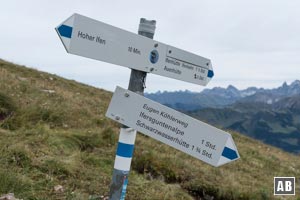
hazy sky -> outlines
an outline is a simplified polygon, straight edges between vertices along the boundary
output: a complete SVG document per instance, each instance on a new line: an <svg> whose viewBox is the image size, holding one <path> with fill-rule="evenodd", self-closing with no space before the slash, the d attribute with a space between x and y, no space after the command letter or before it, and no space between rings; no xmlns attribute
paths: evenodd
<svg viewBox="0 0 300 200"><path fill-rule="evenodd" d="M130 74L130 69L86 58L73 55L67 53L54 29L58 25L74 13L80 14L121 28L136 33L140 18L155 19L157 23L154 39L161 42L180 48L211 59L215 75L206 88L217 86L226 87L231 84L243 89L249 86L255 86L271 88L281 85L283 81L290 82L300 77L300 0L258 0L244 1L238 0L218 1L204 0L184 1L174 0L170 1L154 0L148 1L136 0L132 1L116 0L66 0L62 1L48 0L9 0L1 2L0 23L0 58L30 67L45 71L112 91L116 85L127 88ZM150 74L147 77L146 92L153 92L159 90L185 90L200 91L205 87Z"/></svg>

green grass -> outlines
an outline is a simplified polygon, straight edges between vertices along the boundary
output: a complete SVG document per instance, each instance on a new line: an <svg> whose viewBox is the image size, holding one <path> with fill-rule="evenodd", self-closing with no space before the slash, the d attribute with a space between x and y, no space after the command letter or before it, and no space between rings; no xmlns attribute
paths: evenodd
<svg viewBox="0 0 300 200"><path fill-rule="evenodd" d="M44 73L0 60L0 195L13 192L17 198L28 199L101 199L100 196L107 196L109 191L119 130L118 124L108 119L104 116L112 94L106 91L61 78L55 75ZM134 200L143 199L155 200L168 199L218 199L276 199L273 195L273 176L294 176L300 179L300 161L299 156L292 155L243 136L237 133L232 133L242 159L218 168L212 167L204 163L141 134L137 137L126 199ZM62 185L65 190L61 193L56 193L53 188L57 185ZM300 183L298 183L297 196L289 199L300 198Z"/></svg>

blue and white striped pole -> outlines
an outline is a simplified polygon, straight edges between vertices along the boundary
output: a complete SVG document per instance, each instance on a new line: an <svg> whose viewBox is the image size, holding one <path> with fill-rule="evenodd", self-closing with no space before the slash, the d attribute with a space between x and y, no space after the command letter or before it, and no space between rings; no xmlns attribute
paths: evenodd
<svg viewBox="0 0 300 200"><path fill-rule="evenodd" d="M119 141L118 144L115 161L113 174L111 187L110 188L110 192L109 196L110 200L124 200L125 198L128 180L129 173L134 149L134 145L136 136L136 130L123 126L120 131ZM148 73L132 69L129 84L128 90L135 92L143 96L145 86L146 74ZM141 17L140 21L138 34L153 39L154 34L155 30L156 21L152 20L147 20Z"/></svg>
<svg viewBox="0 0 300 200"><path fill-rule="evenodd" d="M114 167L112 184L110 190L110 199L113 200L121 200L125 199L126 189L127 189L128 177L130 169L131 162L133 154L135 138L136 138L136 130L135 130L131 128L121 128L120 133L118 145L116 155Z"/></svg>

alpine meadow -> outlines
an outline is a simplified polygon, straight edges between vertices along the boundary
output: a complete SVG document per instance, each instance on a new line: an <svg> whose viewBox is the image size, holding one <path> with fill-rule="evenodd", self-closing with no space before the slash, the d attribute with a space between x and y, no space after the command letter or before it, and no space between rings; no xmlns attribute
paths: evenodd
<svg viewBox="0 0 300 200"><path fill-rule="evenodd" d="M113 93L107 91L79 83L73 80L67 80L56 75L45 73L28 67L16 65L0 59L0 196L9 193L14 193L15 197L23 200L60 199L107 199L112 173L120 125L105 117L105 113ZM277 148L267 145L236 132L230 131L239 151L240 159L227 165L216 168L141 134L137 136L127 192L126 199L133 200L143 199L147 200L178 199L186 200L215 199L242 200L263 199L281 199L273 194L273 178L277 176L289 176L296 177L296 195L284 199L300 199L300 157L283 151Z"/></svg>

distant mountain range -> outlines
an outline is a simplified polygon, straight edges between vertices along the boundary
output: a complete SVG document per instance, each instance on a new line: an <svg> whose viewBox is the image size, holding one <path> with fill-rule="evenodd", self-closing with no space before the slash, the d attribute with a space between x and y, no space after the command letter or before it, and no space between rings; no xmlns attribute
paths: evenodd
<svg viewBox="0 0 300 200"><path fill-rule="evenodd" d="M300 81L297 80L289 85L286 83L279 87L274 89L269 89L250 87L244 90L239 90L231 85L226 88L216 87L212 89L206 89L199 93L187 91L171 92L159 92L152 94L146 94L147 97L173 108L185 112L194 117L216 126L220 126L226 129L234 130L264 142L294 153L300 153Z"/></svg>
<svg viewBox="0 0 300 200"><path fill-rule="evenodd" d="M230 84L227 88L216 87L212 89L206 89L199 93L187 91L167 92L160 92L149 94L145 94L145 96L151 99L179 110L186 110L186 111L204 108L221 108L237 102L237 101L252 102L260 102L269 104L273 104L283 98L298 95L300 95L300 81L298 79L289 85L286 83L279 87L274 89L268 89L252 87L243 90L239 90Z"/></svg>

